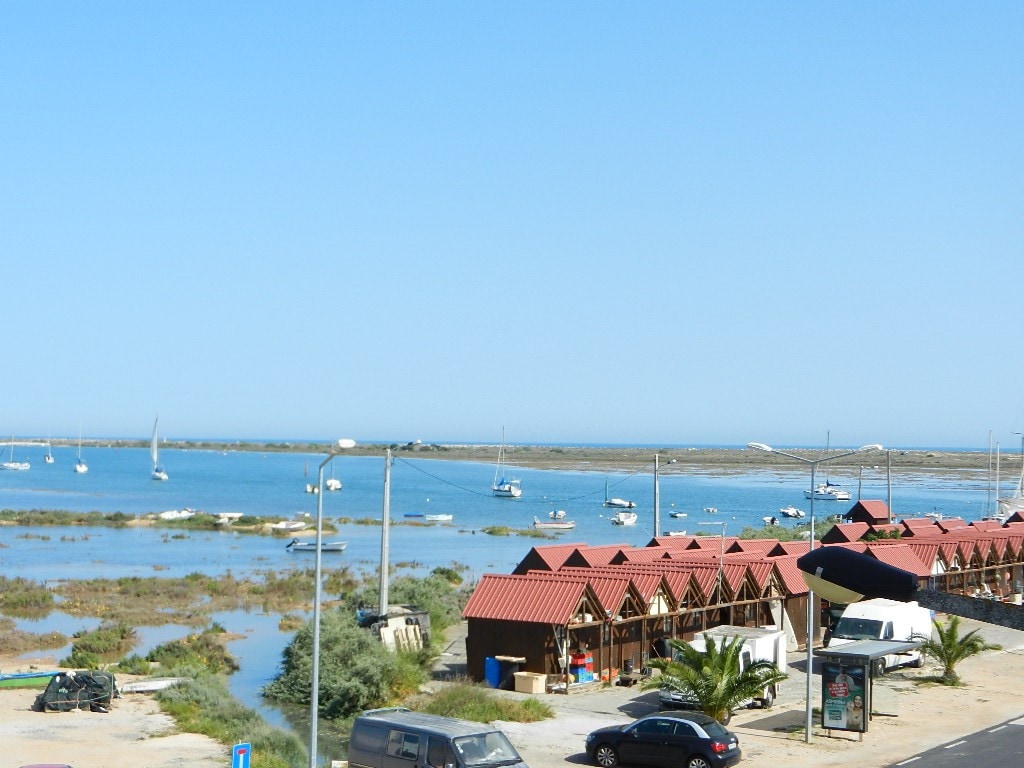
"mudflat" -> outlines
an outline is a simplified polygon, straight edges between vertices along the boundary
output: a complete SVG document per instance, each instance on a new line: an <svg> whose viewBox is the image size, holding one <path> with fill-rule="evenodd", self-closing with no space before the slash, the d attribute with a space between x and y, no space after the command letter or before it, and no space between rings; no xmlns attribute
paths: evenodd
<svg viewBox="0 0 1024 768"><path fill-rule="evenodd" d="M536 469L607 472L624 472L653 471L656 453L659 458L659 472L666 474L693 472L724 475L759 471L803 471L803 464L788 457L748 448L685 448L625 447L621 448L544 446L505 446L505 462L510 465ZM989 471L990 456L984 451L886 450L859 453L830 462L829 467L891 466L893 472L944 474L967 476ZM411 444L391 448L396 455L489 463L496 460L497 447L480 445L443 445ZM1020 455L1001 457L1002 470L1007 476L1020 470ZM813 461L829 454L819 449L787 449L787 452ZM364 446L351 452L380 453L385 446ZM834 449L829 453L838 454L849 449Z"/></svg>

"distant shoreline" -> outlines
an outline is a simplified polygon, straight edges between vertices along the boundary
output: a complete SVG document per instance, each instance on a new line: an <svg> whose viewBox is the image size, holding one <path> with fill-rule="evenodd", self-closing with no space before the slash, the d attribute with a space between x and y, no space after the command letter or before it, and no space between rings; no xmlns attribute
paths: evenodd
<svg viewBox="0 0 1024 768"><path fill-rule="evenodd" d="M505 464L532 469L628 473L653 472L656 454L659 460L659 472L668 475L689 472L729 475L760 470L790 472L809 471L808 464L787 457L745 448L633 446L615 447L541 445L506 445ZM894 473L902 472L973 475L990 471L991 458L985 450L920 450L865 451L826 463L830 469L856 469L862 466L885 469L888 461ZM432 444L413 442L404 444L366 443L339 452L344 456L381 456L389 447L396 457L489 463L496 461L498 445ZM238 441L164 440L161 449L325 454L330 451L330 443L281 441L255 442ZM83 447L148 448L147 440L82 440ZM1003 454L1000 459L1002 477L1006 480L1021 473L1020 454ZM821 449L790 449L786 451L813 461L825 455ZM48 443L56 447L77 448L77 440L53 440ZM831 453L840 454L845 449L834 449Z"/></svg>

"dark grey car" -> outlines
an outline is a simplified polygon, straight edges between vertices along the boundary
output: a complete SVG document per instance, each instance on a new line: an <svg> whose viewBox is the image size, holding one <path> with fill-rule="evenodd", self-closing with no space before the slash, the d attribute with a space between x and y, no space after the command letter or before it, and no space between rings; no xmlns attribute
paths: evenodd
<svg viewBox="0 0 1024 768"><path fill-rule="evenodd" d="M742 756L737 736L711 717L701 713L674 715L659 714L645 717L626 725L603 728L588 734L586 741L587 756L603 768L612 768L620 763L634 765L659 766L666 768L728 768L739 762Z"/></svg>

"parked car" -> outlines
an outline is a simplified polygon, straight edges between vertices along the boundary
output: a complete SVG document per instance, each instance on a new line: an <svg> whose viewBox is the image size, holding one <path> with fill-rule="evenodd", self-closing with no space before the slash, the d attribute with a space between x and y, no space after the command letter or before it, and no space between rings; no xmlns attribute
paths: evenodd
<svg viewBox="0 0 1024 768"><path fill-rule="evenodd" d="M585 745L588 757L602 768L612 768L620 763L635 765L662 766L666 768L728 768L740 762L742 755L737 736L711 717L702 713L672 714L653 714L629 724L598 729L587 736Z"/></svg>

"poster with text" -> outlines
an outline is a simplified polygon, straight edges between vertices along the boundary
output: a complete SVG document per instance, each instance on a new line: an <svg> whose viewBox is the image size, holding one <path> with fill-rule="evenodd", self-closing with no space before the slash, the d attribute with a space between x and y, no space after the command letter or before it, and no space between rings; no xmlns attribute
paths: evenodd
<svg viewBox="0 0 1024 768"><path fill-rule="evenodd" d="M860 664L843 664L836 662L825 662L822 666L822 726L829 729L863 732L867 731L867 700L865 688L865 682L867 678L867 666Z"/></svg>

